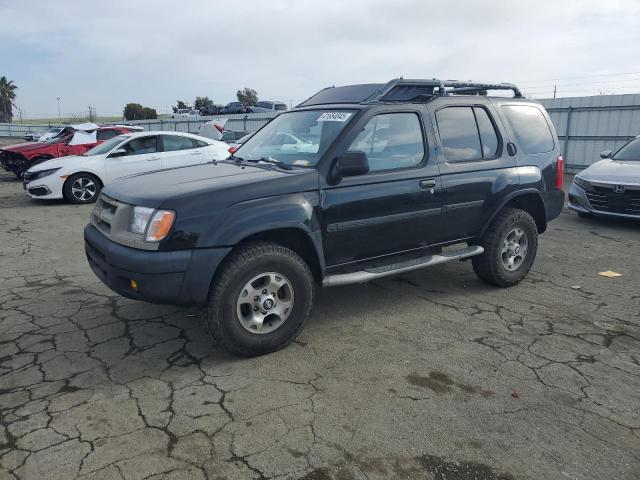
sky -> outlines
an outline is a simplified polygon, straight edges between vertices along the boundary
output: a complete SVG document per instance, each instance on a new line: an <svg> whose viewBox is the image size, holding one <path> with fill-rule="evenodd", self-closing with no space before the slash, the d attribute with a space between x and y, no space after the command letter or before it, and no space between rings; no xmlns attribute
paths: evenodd
<svg viewBox="0 0 640 480"><path fill-rule="evenodd" d="M99 115L119 115L127 102L137 102L165 113L179 98L191 104L196 96L208 96L221 105L234 100L236 91L244 86L256 89L260 99L298 103L326 86L360 83L382 83L394 78L438 78L518 83L528 97L539 98L551 97L556 84L559 96L576 96L605 93L640 93L640 1L636 0L482 0L435 1L427 0L116 0L111 2L0 0L0 73L18 85L16 102L26 118L57 116L59 96L62 116L95 108Z"/></svg>

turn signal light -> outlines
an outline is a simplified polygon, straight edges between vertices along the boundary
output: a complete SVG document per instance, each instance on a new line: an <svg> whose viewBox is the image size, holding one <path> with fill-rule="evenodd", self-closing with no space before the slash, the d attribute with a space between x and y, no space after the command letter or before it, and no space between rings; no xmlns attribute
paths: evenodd
<svg viewBox="0 0 640 480"><path fill-rule="evenodd" d="M153 216L149 224L146 236L147 241L155 242L160 241L166 237L172 228L175 218L175 211L158 210Z"/></svg>

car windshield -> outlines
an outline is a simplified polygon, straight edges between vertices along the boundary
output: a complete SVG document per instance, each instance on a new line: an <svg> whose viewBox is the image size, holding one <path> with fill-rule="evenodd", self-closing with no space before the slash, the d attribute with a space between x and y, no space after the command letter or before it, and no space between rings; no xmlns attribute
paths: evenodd
<svg viewBox="0 0 640 480"><path fill-rule="evenodd" d="M91 156L105 154L109 152L128 137L124 135L120 135L112 138L99 145L87 151L83 156Z"/></svg>
<svg viewBox="0 0 640 480"><path fill-rule="evenodd" d="M614 155L613 160L630 161L640 161L640 138L636 138L625 145Z"/></svg>
<svg viewBox="0 0 640 480"><path fill-rule="evenodd" d="M235 156L248 160L256 160L264 158L270 158L290 165L303 166L315 166L324 153L354 115L354 110L341 110L337 111L321 110L309 110L281 114L257 132L250 138L236 151Z"/></svg>

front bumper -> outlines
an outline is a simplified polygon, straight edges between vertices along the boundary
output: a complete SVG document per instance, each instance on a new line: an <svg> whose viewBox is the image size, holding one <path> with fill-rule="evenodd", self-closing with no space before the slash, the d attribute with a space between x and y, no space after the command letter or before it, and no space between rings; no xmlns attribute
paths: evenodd
<svg viewBox="0 0 640 480"><path fill-rule="evenodd" d="M589 201L585 190L574 182L573 182L570 188L569 197L568 208L579 213L590 214L594 214L600 216L640 219L640 215L632 215L624 213L609 212L595 209Z"/></svg>
<svg viewBox="0 0 640 480"><path fill-rule="evenodd" d="M32 198L39 199L63 199L63 192L64 180L55 174L52 174L30 182L23 182L23 187L28 195Z"/></svg>
<svg viewBox="0 0 640 480"><path fill-rule="evenodd" d="M168 251L152 251L135 249L118 244L108 239L92 225L86 225L84 232L86 257L93 271L103 283L117 293L128 298L162 304L191 305L201 306L205 304L214 273L231 248L214 248ZM131 279L137 283L137 289L131 288Z"/></svg>

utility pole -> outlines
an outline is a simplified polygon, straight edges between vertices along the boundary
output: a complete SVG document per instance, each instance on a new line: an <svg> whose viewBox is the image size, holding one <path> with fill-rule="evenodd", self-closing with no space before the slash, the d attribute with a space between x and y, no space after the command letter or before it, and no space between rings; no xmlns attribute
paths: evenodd
<svg viewBox="0 0 640 480"><path fill-rule="evenodd" d="M554 100L556 98L557 88L556 84L555 86L554 84L554 89L553 96Z"/></svg>
<svg viewBox="0 0 640 480"><path fill-rule="evenodd" d="M89 104L89 121L92 122L93 122L93 115L92 108Z"/></svg>
<svg viewBox="0 0 640 480"><path fill-rule="evenodd" d="M60 104L61 97L56 97L58 104L58 113L59 121L61 122Z"/></svg>
<svg viewBox="0 0 640 480"><path fill-rule="evenodd" d="M18 109L20 120L21 125L23 122L23 118L22 109L18 107Z"/></svg>

